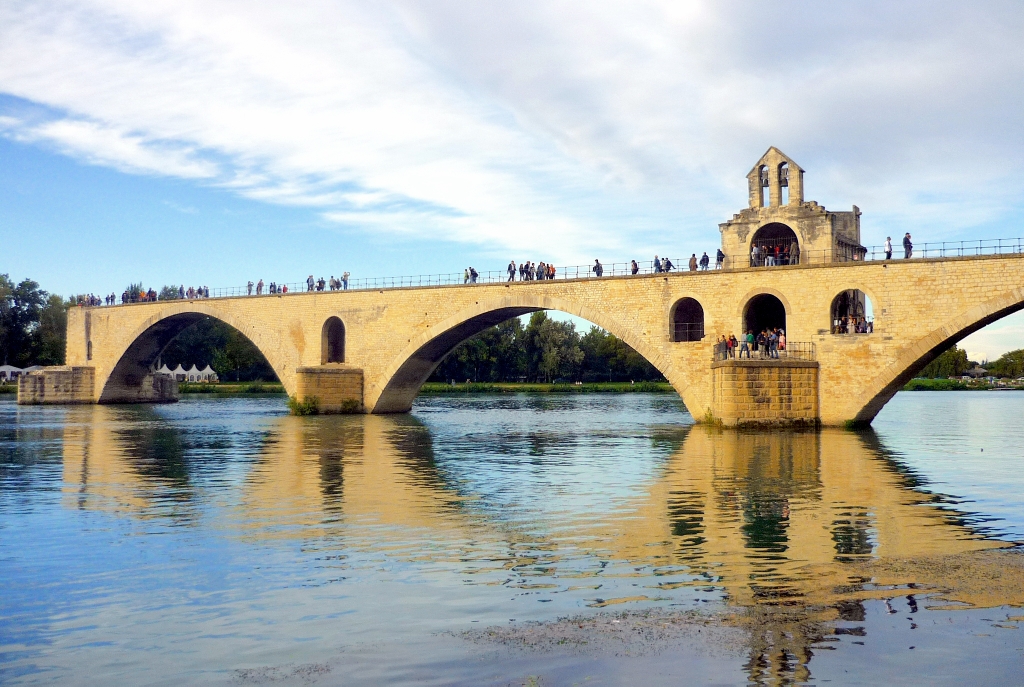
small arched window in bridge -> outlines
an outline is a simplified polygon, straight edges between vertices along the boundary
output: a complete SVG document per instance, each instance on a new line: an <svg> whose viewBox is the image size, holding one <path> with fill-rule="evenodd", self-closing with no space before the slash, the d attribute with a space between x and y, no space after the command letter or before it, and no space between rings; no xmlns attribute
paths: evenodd
<svg viewBox="0 0 1024 687"><path fill-rule="evenodd" d="M322 335L322 364L331 363L343 363L345 355L345 327L341 320L337 317L332 317L327 320L323 326Z"/></svg>

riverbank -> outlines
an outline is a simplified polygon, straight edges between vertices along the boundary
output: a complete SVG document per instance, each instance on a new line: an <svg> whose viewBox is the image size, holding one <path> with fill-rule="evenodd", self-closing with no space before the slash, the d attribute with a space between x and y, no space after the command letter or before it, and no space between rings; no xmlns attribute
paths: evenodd
<svg viewBox="0 0 1024 687"><path fill-rule="evenodd" d="M183 382L179 384L179 393L186 394L285 394L283 386L280 382L258 382L239 382L195 383Z"/></svg>
<svg viewBox="0 0 1024 687"><path fill-rule="evenodd" d="M1021 389L1021 387L1013 386L998 386L985 382L966 382L958 380L945 379L915 378L902 388L906 391L960 391L977 390L981 391L997 389L1005 390L1008 389Z"/></svg>
<svg viewBox="0 0 1024 687"><path fill-rule="evenodd" d="M577 384L567 383L470 383L454 384L427 382L422 387L419 393L432 395L453 394L522 393L659 393L674 392L673 386L666 382L601 382Z"/></svg>

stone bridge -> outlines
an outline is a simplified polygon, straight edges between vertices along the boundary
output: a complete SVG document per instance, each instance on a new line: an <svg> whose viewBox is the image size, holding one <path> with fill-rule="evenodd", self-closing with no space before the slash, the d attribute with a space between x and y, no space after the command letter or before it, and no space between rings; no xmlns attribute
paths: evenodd
<svg viewBox="0 0 1024 687"><path fill-rule="evenodd" d="M557 310L587 319L625 341L654 365L673 386L696 419L719 418L727 423L795 421L833 425L869 423L883 406L913 375L949 346L982 327L1024 307L1024 253L970 257L808 264L601 278L310 293L167 301L69 311L66 367L46 369L24 377L19 388L20 403L127 403L172 400L177 386L152 370L165 345L184 329L207 316L224 321L249 338L264 355L291 396L317 396L325 410L359 410L372 413L408 412L421 386L445 355L466 339L506 319L541 310ZM784 327L789 341L813 343L814 359L712 363L713 345L720 336L767 324ZM833 334L836 300L842 294L859 293L873 308L872 334Z"/></svg>

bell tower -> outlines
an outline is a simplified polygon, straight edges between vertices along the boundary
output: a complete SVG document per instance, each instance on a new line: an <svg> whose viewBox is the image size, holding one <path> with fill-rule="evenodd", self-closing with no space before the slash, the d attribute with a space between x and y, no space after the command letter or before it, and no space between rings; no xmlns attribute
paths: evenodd
<svg viewBox="0 0 1024 687"><path fill-rule="evenodd" d="M773 145L760 158L748 174L748 207L738 213L729 221L719 225L722 236L722 247L728 267L750 267L779 266L863 259L866 249L860 245L860 210L854 205L852 211L830 212L816 202L804 200L804 169Z"/></svg>

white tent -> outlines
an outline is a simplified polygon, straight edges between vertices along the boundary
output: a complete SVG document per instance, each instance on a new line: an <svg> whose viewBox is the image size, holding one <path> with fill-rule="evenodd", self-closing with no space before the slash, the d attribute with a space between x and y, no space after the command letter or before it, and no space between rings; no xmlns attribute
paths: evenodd
<svg viewBox="0 0 1024 687"><path fill-rule="evenodd" d="M177 381L181 382L187 379L187 373L180 363L171 373Z"/></svg>
<svg viewBox="0 0 1024 687"><path fill-rule="evenodd" d="M195 365L194 365L186 371L186 381L191 382L199 381L198 378L200 373L199 372Z"/></svg>
<svg viewBox="0 0 1024 687"><path fill-rule="evenodd" d="M24 370L10 365L2 365L0 368L0 379L7 381L11 381L23 374Z"/></svg>
<svg viewBox="0 0 1024 687"><path fill-rule="evenodd" d="M164 364L155 372L158 374L166 375L168 376L172 375L172 371Z"/></svg>
<svg viewBox="0 0 1024 687"><path fill-rule="evenodd" d="M220 381L217 374L208 364L200 373L203 381L208 382L215 382Z"/></svg>

